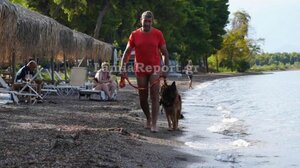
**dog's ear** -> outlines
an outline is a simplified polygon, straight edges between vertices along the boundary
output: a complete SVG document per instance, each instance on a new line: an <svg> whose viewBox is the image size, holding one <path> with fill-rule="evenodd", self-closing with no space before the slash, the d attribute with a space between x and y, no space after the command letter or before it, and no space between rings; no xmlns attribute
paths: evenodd
<svg viewBox="0 0 300 168"><path fill-rule="evenodd" d="M176 84L174 80L171 86L176 89Z"/></svg>

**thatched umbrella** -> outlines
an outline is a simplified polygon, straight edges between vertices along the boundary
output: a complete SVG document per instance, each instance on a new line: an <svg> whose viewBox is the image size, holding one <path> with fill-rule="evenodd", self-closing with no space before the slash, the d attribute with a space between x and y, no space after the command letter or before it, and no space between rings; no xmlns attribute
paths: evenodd
<svg viewBox="0 0 300 168"><path fill-rule="evenodd" d="M6 67L9 66L11 59L11 53L13 49L14 44L14 40L16 36L16 32L13 30L16 30L17 24L16 25L17 19L16 13L14 13L15 8L14 8L5 4L8 4L4 1L2 2L0 2L0 58L1 56L0 63L1 68L2 66ZM12 30L14 31L9 31Z"/></svg>
<svg viewBox="0 0 300 168"><path fill-rule="evenodd" d="M6 0L0 0L0 7L0 66L3 67L12 65L13 55L15 55L15 63L21 63L33 57L37 58L46 59L62 60L66 59L76 61L74 60L85 58L109 61L112 54L112 45L107 43L102 42L82 33L74 31L67 27L60 24L56 21L48 17L26 9L18 5L12 4Z"/></svg>

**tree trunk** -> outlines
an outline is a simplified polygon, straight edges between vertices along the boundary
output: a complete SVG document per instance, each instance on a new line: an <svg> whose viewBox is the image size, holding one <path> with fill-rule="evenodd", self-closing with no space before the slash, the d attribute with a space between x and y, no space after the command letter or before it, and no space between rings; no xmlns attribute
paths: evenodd
<svg viewBox="0 0 300 168"><path fill-rule="evenodd" d="M51 55L50 65L51 69L51 83L54 84L55 83L54 74L54 54L52 50Z"/></svg>
<svg viewBox="0 0 300 168"><path fill-rule="evenodd" d="M218 54L216 54L216 71L219 72L219 65Z"/></svg>
<svg viewBox="0 0 300 168"><path fill-rule="evenodd" d="M64 64L64 72L65 78L65 82L67 82L67 69L66 60L66 56L64 52L63 56Z"/></svg>
<svg viewBox="0 0 300 168"><path fill-rule="evenodd" d="M205 68L207 74L209 72L208 63L207 59L208 59L206 55L203 57L203 61Z"/></svg>
<svg viewBox="0 0 300 168"><path fill-rule="evenodd" d="M15 79L16 75L15 77L16 71L16 57L15 48L13 48L12 57L12 61L11 59L12 63L12 68L11 72L12 76L11 74L12 80L12 84L14 84Z"/></svg>
<svg viewBox="0 0 300 168"><path fill-rule="evenodd" d="M100 11L98 17L96 25L94 32L94 38L99 39L100 35L100 30L102 25L103 19L103 18L108 10L110 9L110 4L109 0L107 0L105 1L105 5L103 9L103 10Z"/></svg>
<svg viewBox="0 0 300 168"><path fill-rule="evenodd" d="M233 72L233 61L231 61L231 72Z"/></svg>

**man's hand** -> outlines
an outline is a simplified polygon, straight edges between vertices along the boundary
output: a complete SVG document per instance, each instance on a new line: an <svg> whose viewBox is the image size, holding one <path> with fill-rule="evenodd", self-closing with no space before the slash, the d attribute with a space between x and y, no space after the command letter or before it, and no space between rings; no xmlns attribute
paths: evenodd
<svg viewBox="0 0 300 168"><path fill-rule="evenodd" d="M161 75L160 76L164 78L168 78L167 77L169 70L169 66L166 66L166 65L162 67L161 71Z"/></svg>
<svg viewBox="0 0 300 168"><path fill-rule="evenodd" d="M168 72L162 72L161 75L161 77L166 78L167 78Z"/></svg>
<svg viewBox="0 0 300 168"><path fill-rule="evenodd" d="M126 75L127 77L126 65L125 63L120 69L120 75L125 77Z"/></svg>

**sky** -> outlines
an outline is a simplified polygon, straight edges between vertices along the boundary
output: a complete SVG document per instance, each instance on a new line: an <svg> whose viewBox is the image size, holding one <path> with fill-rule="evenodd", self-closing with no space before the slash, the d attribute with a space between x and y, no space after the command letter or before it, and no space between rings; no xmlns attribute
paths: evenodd
<svg viewBox="0 0 300 168"><path fill-rule="evenodd" d="M278 52L300 52L300 0L229 0L229 10L231 14L229 18L232 18L232 13L243 10L247 12L251 16L250 26L250 30L249 34L250 38L256 39L260 38L264 38L266 40L262 46L263 51L271 53Z"/></svg>

